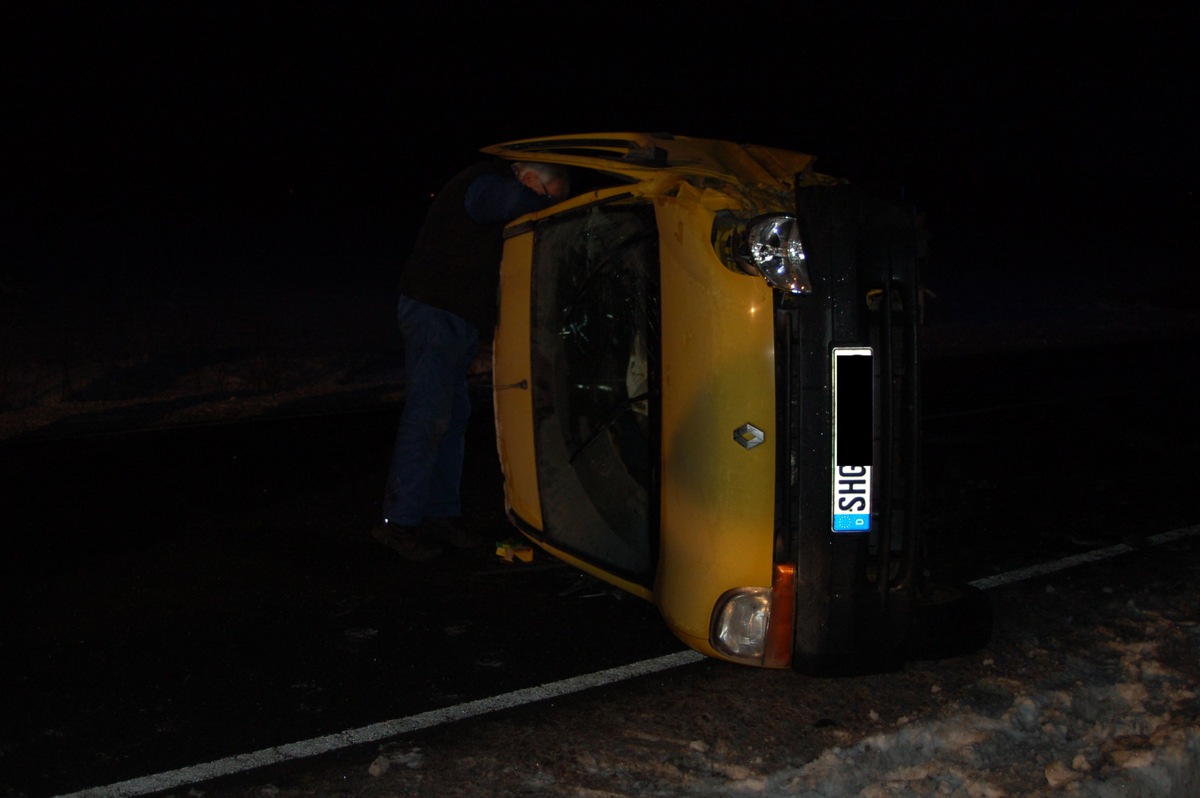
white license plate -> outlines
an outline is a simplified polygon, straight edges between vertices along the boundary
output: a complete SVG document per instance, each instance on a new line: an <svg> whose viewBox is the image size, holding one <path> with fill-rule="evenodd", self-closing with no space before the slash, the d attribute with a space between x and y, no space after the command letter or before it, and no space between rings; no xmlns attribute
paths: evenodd
<svg viewBox="0 0 1200 798"><path fill-rule="evenodd" d="M865 532L871 529L871 518L873 438L873 350L868 347L840 347L833 350L832 375L833 397L832 528L833 532Z"/></svg>

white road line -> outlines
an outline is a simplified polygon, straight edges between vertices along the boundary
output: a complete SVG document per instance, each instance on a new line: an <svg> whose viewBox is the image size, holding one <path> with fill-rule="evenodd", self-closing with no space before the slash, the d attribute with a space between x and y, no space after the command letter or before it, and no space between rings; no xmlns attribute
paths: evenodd
<svg viewBox="0 0 1200 798"><path fill-rule="evenodd" d="M973 581L970 585L984 590L1065 570L1085 563L1094 562L1135 551L1134 547L1124 544L1112 546L1083 553L1051 562L1044 563ZM1164 544L1200 534L1200 524L1147 537L1144 542L1147 547Z"/></svg>
<svg viewBox="0 0 1200 798"><path fill-rule="evenodd" d="M277 746L166 772L61 795L55 798L124 798L167 790L266 766L320 755L353 746L594 688L704 660L704 655L689 650L509 693L294 743ZM1028 567L970 582L977 588L988 589L1056 572L1135 551L1135 547L1120 544L1055 561ZM1200 534L1200 524L1148 537L1145 541L1146 546L1160 545Z"/></svg>
<svg viewBox="0 0 1200 798"><path fill-rule="evenodd" d="M363 743L371 742L419 730L586 690L704 660L704 655L689 650L631 664L445 708L294 743L282 745L175 770L66 794L56 798L123 798L167 790L283 762L316 756Z"/></svg>

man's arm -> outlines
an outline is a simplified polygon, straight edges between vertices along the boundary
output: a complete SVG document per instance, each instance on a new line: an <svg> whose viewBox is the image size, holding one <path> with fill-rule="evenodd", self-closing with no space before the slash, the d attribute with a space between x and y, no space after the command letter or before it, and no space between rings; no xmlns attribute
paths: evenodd
<svg viewBox="0 0 1200 798"><path fill-rule="evenodd" d="M489 224L513 219L524 214L550 207L555 202L552 197L539 194L527 188L514 178L497 174L488 174L476 178L469 187L465 199L466 212L473 220L482 224Z"/></svg>

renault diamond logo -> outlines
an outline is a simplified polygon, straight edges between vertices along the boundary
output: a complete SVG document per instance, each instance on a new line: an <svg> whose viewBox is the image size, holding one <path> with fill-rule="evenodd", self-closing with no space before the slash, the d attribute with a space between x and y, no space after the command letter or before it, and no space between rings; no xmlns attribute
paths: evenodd
<svg viewBox="0 0 1200 798"><path fill-rule="evenodd" d="M733 436L735 441L748 450L757 446L764 442L764 433L759 429L748 423L735 430Z"/></svg>

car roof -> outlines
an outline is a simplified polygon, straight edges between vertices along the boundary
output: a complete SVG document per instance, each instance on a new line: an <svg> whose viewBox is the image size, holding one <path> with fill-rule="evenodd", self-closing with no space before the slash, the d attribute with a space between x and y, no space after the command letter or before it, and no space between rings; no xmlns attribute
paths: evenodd
<svg viewBox="0 0 1200 798"><path fill-rule="evenodd" d="M816 158L812 155L771 147L659 133L612 133L574 134L516 140L484 147L482 151L505 159L557 163L569 166L589 168L642 180L667 172L692 177L714 178L722 181L748 185L791 184L797 173L810 170Z"/></svg>

